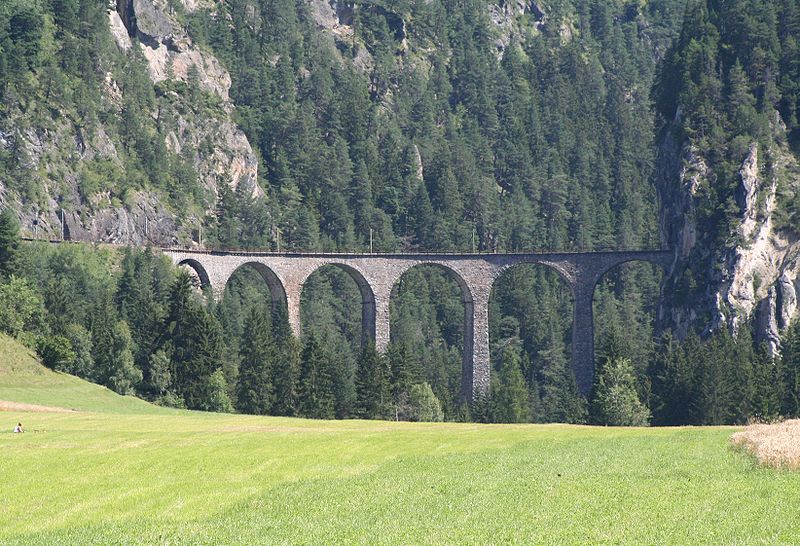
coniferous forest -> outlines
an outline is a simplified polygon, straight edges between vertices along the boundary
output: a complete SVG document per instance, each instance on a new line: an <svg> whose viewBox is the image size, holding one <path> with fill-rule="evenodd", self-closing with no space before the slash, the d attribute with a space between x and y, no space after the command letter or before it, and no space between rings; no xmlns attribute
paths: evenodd
<svg viewBox="0 0 800 546"><path fill-rule="evenodd" d="M737 174L749 145L774 141L776 112L783 121L790 150L797 150L800 97L800 2L755 0L547 1L547 25L528 12L527 31L498 48L486 0L386 1L351 4L352 42L328 41L315 26L310 2L287 0L235 0L188 12L178 0L169 3L196 45L214 54L230 74L233 115L258 156L260 191L222 184L212 206L188 159L164 146L171 118L143 113L179 106L199 117L222 106L190 82L150 82L141 53L118 51L107 29L106 6L91 0L12 0L0 6L0 129L13 123L21 131L65 118L88 129L101 125L116 139L119 162L92 160L82 167L78 200L88 204L99 191L124 205L141 189L160 193L169 207L202 215L205 246L302 251L477 251L654 249L665 244L658 179L665 133L690 144L716 174L696 211L699 253L662 289L662 271L643 264L621 266L602 279L595 294L596 380L588 400L577 393L569 362L573 296L555 272L539 266L516 266L497 280L490 304L492 395L468 405L460 397L464 309L458 284L440 268L418 266L403 276L391 304L392 343L385 356L361 344L361 295L345 271L330 265L311 275L302 292L303 339L291 336L284 310L272 308L266 284L256 270L237 270L218 302L204 294L188 271L177 271L155 249L21 243L18 220L9 201L0 217L0 329L34 349L46 365L164 405L194 409L308 417L620 424L722 424L800 415L800 325L790 326L777 357L744 324L732 335L726 327L675 333L656 314L665 289L689 302L707 290L700 272L715 267L715 251L729 237L737 217ZM0 133L0 181L30 202L45 202L50 188L14 142ZM779 199L778 219L785 229L798 231L798 198L788 192ZM122 109L110 108L99 90L110 72L122 91Z"/></svg>

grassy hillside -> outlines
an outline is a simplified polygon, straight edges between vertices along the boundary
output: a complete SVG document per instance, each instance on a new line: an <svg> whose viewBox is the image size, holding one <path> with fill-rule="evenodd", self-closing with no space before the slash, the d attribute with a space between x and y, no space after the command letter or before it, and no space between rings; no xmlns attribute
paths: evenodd
<svg viewBox="0 0 800 546"><path fill-rule="evenodd" d="M13 339L0 333L0 401L41 405L81 411L99 411L115 413L170 413L167 409L154 406L138 398L127 396L121 396L106 388L67 374L55 372L46 368L39 363L34 353Z"/></svg>
<svg viewBox="0 0 800 546"><path fill-rule="evenodd" d="M93 411L0 413L0 450L0 544L145 544L366 543L701 543L714 544L793 543L799 535L800 474L758 468L749 457L729 448L730 428L625 429L548 425L423 424L349 421L325 421L168 411L123 397L71 377L43 370L20 346L0 338L0 399ZM8 432L19 417L30 432L20 435Z"/></svg>

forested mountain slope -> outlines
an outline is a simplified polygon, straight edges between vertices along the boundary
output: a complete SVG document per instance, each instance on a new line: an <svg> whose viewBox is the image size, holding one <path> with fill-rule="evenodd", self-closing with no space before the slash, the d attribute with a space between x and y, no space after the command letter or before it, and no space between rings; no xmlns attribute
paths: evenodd
<svg viewBox="0 0 800 546"><path fill-rule="evenodd" d="M654 157L649 91L657 58L679 26L682 2L620 3L576 3L398 2L330 5L326 2L121 0L111 7L79 0L45 2L15 0L3 6L2 134L4 194L24 215L23 228L31 232L38 214L41 229L57 234L61 209L71 237L141 242L145 215L191 228L189 215L219 227L214 240L223 245L276 246L279 231L284 249L364 249L372 227L376 249L391 250L415 247L470 250L474 237L478 250L641 247L658 245L654 190L649 181ZM258 203L238 203L219 188L238 188L245 197L265 195ZM175 232L150 224L152 241L170 243Z"/></svg>
<svg viewBox="0 0 800 546"><path fill-rule="evenodd" d="M654 408L668 396L660 369L677 358L668 343L656 343L656 335L671 330L681 339L693 331L706 335L723 324L747 334L745 361L755 362L749 334L777 345L795 310L798 65L796 1L576 0L505 1L465 0L330 2L323 0L120 0L105 6L89 0L11 0L0 7L0 200L18 212L24 233L59 237L63 215L67 237L78 240L311 250L384 251L434 250L485 251L676 248L676 266L660 289L661 272L643 264L620 268L603 278L594 300L600 362L624 356L632 361L638 396ZM498 392L521 392L526 406L504 420L584 420L568 368L571 294L554 272L521 266L499 278L491 302L492 354ZM458 417L463 308L458 287L443 271L418 268L403 277L393 302L391 363L402 364L412 383L428 382L450 418ZM363 362L359 362L360 302L356 286L342 270L327 268L312 276L304 288L302 318L314 337L287 349L286 365L330 360L334 398L324 411L340 417L356 414ZM256 312L268 299L256 273L238 272L213 314L230 358L224 371L233 402L241 364L252 345L251 326L268 327ZM722 416L703 409L679 421L708 422L741 419L748 412L731 400ZM692 384L723 383L718 371L694 368ZM135 361L148 382L149 353L139 346ZM136 326L121 302L119 320Z"/></svg>

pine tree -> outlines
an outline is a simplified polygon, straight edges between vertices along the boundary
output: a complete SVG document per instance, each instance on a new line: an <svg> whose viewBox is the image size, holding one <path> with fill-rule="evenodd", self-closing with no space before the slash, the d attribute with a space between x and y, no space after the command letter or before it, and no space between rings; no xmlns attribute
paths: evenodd
<svg viewBox="0 0 800 546"><path fill-rule="evenodd" d="M16 273L18 269L18 259L20 240L19 227L19 223L13 211L10 207L6 207L0 214L0 277L7 278Z"/></svg>
<svg viewBox="0 0 800 546"><path fill-rule="evenodd" d="M298 388L298 414L304 417L320 419L332 419L334 415L334 398L332 390L332 379L323 346L312 331L307 337L301 358L301 365Z"/></svg>
<svg viewBox="0 0 800 546"><path fill-rule="evenodd" d="M550 346L547 350L540 352L542 375L541 387L542 393L541 398L543 419L547 422L579 423L584 421L586 412L583 400L577 392L574 376L567 363L564 353L563 341L552 337Z"/></svg>
<svg viewBox="0 0 800 546"><path fill-rule="evenodd" d="M636 383L632 365L629 360L621 358L614 358L606 361L598 375L590 412L593 420L599 424L617 426L645 426L649 424L650 413L646 406L639 401L636 389Z"/></svg>
<svg viewBox="0 0 800 546"><path fill-rule="evenodd" d="M696 384L695 388L696 396L694 400L696 415L699 424L712 425L726 424L729 417L732 404L733 377L728 364L733 362L731 349L733 344L729 333L724 329L718 332L701 347L699 353L694 357L698 366L698 373L695 378Z"/></svg>
<svg viewBox="0 0 800 546"><path fill-rule="evenodd" d="M275 355L275 349L268 329L269 323L262 309L253 306L244 326L244 334L240 351L240 360L237 390L237 409L245 413L266 415L270 413L274 404L275 395L273 381L273 370Z"/></svg>
<svg viewBox="0 0 800 546"><path fill-rule="evenodd" d="M173 383L175 387L175 394L183 399L187 408L216 411L219 402L216 390L219 386L218 381L212 381L211 375L220 368L223 361L224 349L220 326L212 314L201 305L192 291L191 277L185 271L181 271L176 278L171 290L169 312L166 319L160 346L171 355Z"/></svg>
<svg viewBox="0 0 800 546"><path fill-rule="evenodd" d="M492 417L494 422L505 423L517 423L530 421L530 403L528 397L528 389L520 368L520 358L515 346L508 344L503 351L501 365L497 378L492 387Z"/></svg>
<svg viewBox="0 0 800 546"><path fill-rule="evenodd" d="M385 357L389 367L391 378L391 391L395 409L393 413L400 420L408 419L411 411L410 404L410 395L412 387L420 381L422 376L418 362L405 343L390 343Z"/></svg>
<svg viewBox="0 0 800 546"><path fill-rule="evenodd" d="M782 363L784 393L782 403L782 415L794 417L800 416L800 321L796 320L791 323L783 339L781 359Z"/></svg>
<svg viewBox="0 0 800 546"><path fill-rule="evenodd" d="M753 391L751 403L751 414L747 417L753 417L759 420L772 420L778 418L781 414L781 401L784 395L783 373L780 358L774 358L766 344L762 343L758 348L753 365Z"/></svg>
<svg viewBox="0 0 800 546"><path fill-rule="evenodd" d="M748 329L741 329L736 339L730 339L729 359L727 363L731 386L730 399L727 417L725 421L732 424L744 424L752 414L752 403L754 396L754 390L753 369L755 361L752 338Z"/></svg>
<svg viewBox="0 0 800 546"><path fill-rule="evenodd" d="M357 363L356 382L356 412L360 417L368 419L382 419L395 418L392 413L391 372L386 358L378 354L373 342L368 342L364 346Z"/></svg>
<svg viewBox="0 0 800 546"><path fill-rule="evenodd" d="M686 358L684 350L676 340L668 333L662 338L659 349L655 355L648 371L652 387L652 397L651 406L654 424L661 425L675 425L690 424L691 420L690 404L693 394L693 374L691 366L691 361ZM691 336L685 344L692 345L698 343L696 337Z"/></svg>
<svg viewBox="0 0 800 546"><path fill-rule="evenodd" d="M274 415L292 416L296 414L298 406L298 384L301 367L300 345L294 336L288 335L290 337L278 338L279 349L276 361L274 379L274 388L275 398L273 409Z"/></svg>

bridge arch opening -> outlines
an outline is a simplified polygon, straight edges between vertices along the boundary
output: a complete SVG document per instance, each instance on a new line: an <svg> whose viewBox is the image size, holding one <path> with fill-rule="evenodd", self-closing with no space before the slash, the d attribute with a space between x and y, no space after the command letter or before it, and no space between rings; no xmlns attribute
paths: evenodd
<svg viewBox="0 0 800 546"><path fill-rule="evenodd" d="M288 328L288 320L286 292L280 279L270 268L259 262L254 261L245 263L236 268L226 282L224 287L219 287L222 296L219 303L222 308L241 321L252 307L264 307L267 315L273 323L273 329L279 326L284 329ZM227 316L224 311L221 316ZM244 331L240 335L247 335Z"/></svg>
<svg viewBox="0 0 800 546"><path fill-rule="evenodd" d="M404 367L408 383L428 383L441 403L447 419L455 419L460 417L465 396L472 391L472 352L474 321L474 306L472 294L464 279L454 270L444 265L435 263L422 263L405 270L392 288L390 302L390 346L388 351L390 364L393 368Z"/></svg>
<svg viewBox="0 0 800 546"><path fill-rule="evenodd" d="M350 265L339 263L329 263L321 266L312 272L304 282L301 293L301 324L327 328L331 332L338 332L354 350L355 355L366 342L375 340L375 299L374 292L362 273Z"/></svg>
<svg viewBox="0 0 800 546"><path fill-rule="evenodd" d="M253 261L240 265L230 276L224 288L226 294L231 289L235 289L241 292L246 290L247 288L254 289L266 297L264 301L269 301L272 307L272 311L276 311L287 306L287 297L283 284L276 274L267 266L259 262ZM262 291L266 288L266 292Z"/></svg>
<svg viewBox="0 0 800 546"><path fill-rule="evenodd" d="M312 335L317 344L317 353L325 363L331 391L332 403L332 416L339 418L354 417L356 410L356 371L360 354L365 343L374 339L375 301L372 289L359 271L347 265L330 263L315 269L303 282L300 298L300 319L304 360L307 351L311 351Z"/></svg>
<svg viewBox="0 0 800 546"><path fill-rule="evenodd" d="M628 358L632 362L640 389L640 397L645 397L647 369L656 348L655 327L660 292L665 272L662 266L644 261L635 261L631 260L616 265L603 273L595 286L592 305L594 320L594 369L596 373L607 358Z"/></svg>
<svg viewBox="0 0 800 546"><path fill-rule="evenodd" d="M186 269L191 272L196 283L201 289L205 290L211 288L210 280L207 272L203 266L199 261L192 259L184 259L178 263L178 266Z"/></svg>
<svg viewBox="0 0 800 546"><path fill-rule="evenodd" d="M491 375L491 390L496 414L491 417L497 421L576 422L582 419L582 408L578 399L573 372L570 365L574 295L563 274L547 264L520 263L504 269L494 281L489 302L489 332ZM523 401L523 393L518 389L514 390L514 375L518 369L527 390L527 399ZM528 403L523 411L521 402Z"/></svg>

